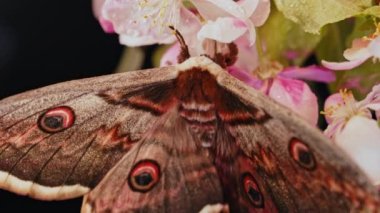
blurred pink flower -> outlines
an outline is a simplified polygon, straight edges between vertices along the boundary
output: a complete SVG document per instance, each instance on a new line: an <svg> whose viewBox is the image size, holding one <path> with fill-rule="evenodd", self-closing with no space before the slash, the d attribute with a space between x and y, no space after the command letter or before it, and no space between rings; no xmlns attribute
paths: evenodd
<svg viewBox="0 0 380 213"><path fill-rule="evenodd" d="M130 46L137 46L153 44L171 43L176 40L168 26L173 26L184 36L186 43L190 46L194 46L200 43L206 38L212 39L224 43L229 43L237 39L246 33L250 35L250 44L253 44L255 37L255 26L261 26L269 15L270 9L270 0L241 0L237 2L229 0L189 0L196 8L189 8L185 7L182 0L149 0L145 1L135 0L93 0L94 13L105 32L115 32L119 34L121 43ZM202 27L200 15L205 23Z"/></svg>
<svg viewBox="0 0 380 213"><path fill-rule="evenodd" d="M269 15L270 11L270 0L242 0L238 1L224 0L192 0L193 3L197 8L199 12L206 21L206 22L202 27L198 34L198 38L202 40L206 38L212 39L220 42L227 43L233 42L243 35L247 35L251 45L255 42L256 33L255 30L255 26L261 26L265 21Z"/></svg>
<svg viewBox="0 0 380 213"><path fill-rule="evenodd" d="M103 5L106 0L92 0L92 6L94 15L98 20L101 26L104 31L104 32L109 33L113 33L115 32L114 29L112 22L107 20L103 17L101 12Z"/></svg>
<svg viewBox="0 0 380 213"><path fill-rule="evenodd" d="M178 55L180 54L181 48L179 42L177 42L174 44L166 50L166 51L162 56L160 62L160 67L167 66L169 66L173 65L178 64Z"/></svg>
<svg viewBox="0 0 380 213"><path fill-rule="evenodd" d="M130 46L138 46L159 43L171 43L176 40L168 26L174 26L185 38L194 37L201 27L199 18L196 15L186 8L180 0L151 0L147 1L135 0L93 0L94 12L103 28L107 32L115 31L119 35L120 43ZM191 39L187 42L191 44Z"/></svg>
<svg viewBox="0 0 380 213"><path fill-rule="evenodd" d="M252 75L244 70L234 67L229 67L229 73L249 85L261 91L273 99L296 112L312 124L315 125L318 119L318 107L317 98L306 83L298 79L309 80L321 82L331 82L335 80L335 76L333 72L324 68L319 67L315 65L303 68L295 67L290 67L283 69L281 65L275 63L272 68L266 67L262 70L266 71L263 75L262 71L257 72Z"/></svg>
<svg viewBox="0 0 380 213"><path fill-rule="evenodd" d="M331 62L322 60L322 64L326 67L333 70L349 70L354 68L360 65L370 58L373 57L374 62L380 58L380 23L378 23L376 27L376 32L369 37L354 39L352 43L352 47L344 51L344 57L349 61L341 62Z"/></svg>
<svg viewBox="0 0 380 213"><path fill-rule="evenodd" d="M372 119L372 115L369 109L374 110L378 120L380 117L380 84L372 88L373 89L364 100L358 102L353 97L352 93L345 91L330 96L325 103L325 113L326 119L329 124L324 133L329 137L353 159L367 174L370 177L374 184L380 184L380 156L380 130L377 120Z"/></svg>

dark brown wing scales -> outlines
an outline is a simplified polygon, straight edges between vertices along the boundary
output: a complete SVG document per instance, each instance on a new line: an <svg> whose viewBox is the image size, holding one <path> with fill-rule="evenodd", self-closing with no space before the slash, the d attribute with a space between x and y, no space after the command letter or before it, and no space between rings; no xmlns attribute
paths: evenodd
<svg viewBox="0 0 380 213"><path fill-rule="evenodd" d="M252 107L248 107L240 100L234 95L230 92L221 88L219 88L221 96L219 100L218 99L217 110L218 114L222 122L231 126L244 124L247 125L260 124L266 121L271 118L270 115L265 112L264 109L260 109Z"/></svg>
<svg viewBox="0 0 380 213"><path fill-rule="evenodd" d="M140 109L151 113L157 116L167 112L170 107L173 106L174 100L175 86L174 81L168 81L157 84L148 85L138 88L133 91L126 92L121 90L111 90L100 92L98 95L108 102L112 104L119 104L132 107L136 109Z"/></svg>

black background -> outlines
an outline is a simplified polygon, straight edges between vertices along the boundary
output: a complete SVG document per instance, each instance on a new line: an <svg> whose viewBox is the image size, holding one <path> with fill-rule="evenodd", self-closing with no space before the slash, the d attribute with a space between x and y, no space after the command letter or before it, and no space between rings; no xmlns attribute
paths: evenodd
<svg viewBox="0 0 380 213"><path fill-rule="evenodd" d="M123 47L119 44L116 36L104 33L92 13L91 0L67 0L63 1L49 0L0 0L0 98L53 83L110 73L116 66L120 57ZM0 212L49 212L53 211L72 212L80 212L81 198L65 201L48 202L35 200L8 192L0 190Z"/></svg>

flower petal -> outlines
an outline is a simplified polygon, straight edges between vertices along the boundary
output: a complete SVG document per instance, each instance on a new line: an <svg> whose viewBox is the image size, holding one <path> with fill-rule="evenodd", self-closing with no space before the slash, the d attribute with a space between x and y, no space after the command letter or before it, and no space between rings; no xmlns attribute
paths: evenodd
<svg viewBox="0 0 380 213"><path fill-rule="evenodd" d="M254 77L254 76L250 74L245 70L239 68L235 66L228 67L228 72L233 76L242 81L248 85L254 88L258 89L262 86L261 84L262 82L258 79Z"/></svg>
<svg viewBox="0 0 380 213"><path fill-rule="evenodd" d="M115 32L112 22L102 17L101 18L100 16L98 20L104 32L109 33L115 33Z"/></svg>
<svg viewBox="0 0 380 213"><path fill-rule="evenodd" d="M106 0L92 0L92 7L93 13L96 18L99 18L101 16L101 12L103 5L105 1Z"/></svg>
<svg viewBox="0 0 380 213"><path fill-rule="evenodd" d="M194 5L202 17L206 20L215 20L220 17L229 16L231 15L223 9L217 6L212 2L203 0L191 0L191 1Z"/></svg>
<svg viewBox="0 0 380 213"><path fill-rule="evenodd" d="M254 12L260 9L266 9L265 6L266 5L261 5L265 7L261 8L258 8L259 4L260 3L263 1L259 0L240 0L236 2L245 12L245 17L248 17L246 18L253 16ZM262 11L265 12L267 11Z"/></svg>
<svg viewBox="0 0 380 213"><path fill-rule="evenodd" d="M352 47L350 48L345 50L343 55L344 55L345 58L350 61L355 60L359 60L363 58L367 58L371 57L371 55L367 48L368 44L369 46L369 41L361 38L357 39L354 39L352 43Z"/></svg>
<svg viewBox="0 0 380 213"><path fill-rule="evenodd" d="M255 45L250 45L250 42L246 36L242 36L233 42L237 45L239 51L237 60L234 65L235 66L239 68L247 71L251 71L256 69L257 68L259 64L259 60L257 50Z"/></svg>
<svg viewBox="0 0 380 213"><path fill-rule="evenodd" d="M195 14L188 10L184 8L181 8L180 13L181 18L177 27L177 28L181 34L184 38L185 42L188 47L190 54L194 56L198 56L203 53L202 42L199 41L196 35L202 27L201 23L199 19Z"/></svg>
<svg viewBox="0 0 380 213"><path fill-rule="evenodd" d="M282 76L290 78L294 78L298 79L315 81L320 82L328 83L332 82L336 80L335 73L325 68L314 65L313 65L306 67L302 68L298 67L289 67L284 69L280 74Z"/></svg>
<svg viewBox="0 0 380 213"><path fill-rule="evenodd" d="M380 84L378 84L373 87L371 92L368 94L364 100L360 101L360 106L372 109L373 110L376 112L377 119L379 119L380 117Z"/></svg>
<svg viewBox="0 0 380 213"><path fill-rule="evenodd" d="M287 79L279 76L275 79L274 79L269 92L269 96L278 102L287 107L293 110L297 113L301 115L305 120L314 125L317 123L318 117L318 106L317 99L313 92L312 92L307 84L302 81L293 79Z"/></svg>
<svg viewBox="0 0 380 213"><path fill-rule="evenodd" d="M375 58L380 58L380 36L379 36L373 40L369 43L368 50L372 56L377 57Z"/></svg>
<svg viewBox="0 0 380 213"><path fill-rule="evenodd" d="M253 46L254 42L255 44L256 36L256 32L255 27L251 20L248 20L245 22L248 27L249 39L250 45Z"/></svg>
<svg viewBox="0 0 380 213"><path fill-rule="evenodd" d="M113 33L115 32L113 26L112 22L106 19L102 16L102 10L105 0L92 0L92 7L94 16L97 18L101 26L104 31L104 32L109 33Z"/></svg>
<svg viewBox="0 0 380 213"><path fill-rule="evenodd" d="M331 62L323 60L321 61L322 65L329 69L334 70L349 70L354 68L360 65L366 61L369 57L367 58L363 58L356 60L341 62Z"/></svg>
<svg viewBox="0 0 380 213"><path fill-rule="evenodd" d="M206 38L212 39L224 43L230 43L232 42L241 36L247 31L247 27L245 23L239 19L226 17L223 17L219 18L215 21L208 21L201 29L198 33L198 37L201 41L202 40Z"/></svg>
<svg viewBox="0 0 380 213"><path fill-rule="evenodd" d="M160 67L167 66L169 66L174 65L178 63L178 55L180 54L181 48L179 43L177 42L169 48L164 54L161 58L160 63Z"/></svg>
<svg viewBox="0 0 380 213"><path fill-rule="evenodd" d="M345 125L345 120L343 119L339 119L337 120L333 120L327 127L324 131L323 133L329 138L334 138L336 134L342 130Z"/></svg>
<svg viewBox="0 0 380 213"><path fill-rule="evenodd" d="M259 4L250 18L253 23L256 26L262 26L269 16L270 12L270 0L259 0Z"/></svg>
<svg viewBox="0 0 380 213"><path fill-rule="evenodd" d="M176 40L175 39L174 37L170 37L157 39L157 38L148 34L147 35L135 36L131 35L133 36L121 34L119 36L119 42L124 45L132 47L139 46L156 44L157 42L162 43L171 43Z"/></svg>
<svg viewBox="0 0 380 213"><path fill-rule="evenodd" d="M115 30L120 36L120 41L129 46L135 46L146 45L156 43L170 43L175 41L175 38L168 27L168 25L178 26L180 15L181 2L174 0L169 2L171 4L166 5L165 1L157 0L151 0L143 4L138 0L106 0L103 6L102 15L106 20L111 21Z"/></svg>
<svg viewBox="0 0 380 213"><path fill-rule="evenodd" d="M240 5L233 1L229 0L194 0L192 1L202 15L206 15L204 16L209 17L211 16L206 14L208 14L213 10L218 11L219 15L218 13L216 17L213 18L215 18L223 16L231 16L242 19L246 19L248 18L250 14L246 14L246 12ZM203 5L207 5L205 4L210 3L206 8L201 7L199 4L200 1L204 1ZM256 0L248 0L251 1L258 1ZM220 10L216 9L218 8L222 10ZM211 12L214 13L215 16L215 12ZM226 15L226 13L228 14L230 15Z"/></svg>
<svg viewBox="0 0 380 213"><path fill-rule="evenodd" d="M373 182L375 185L380 183L380 140L380 130L378 124L374 120L370 119L360 116L353 116L347 123L345 127L342 132L336 135L335 140L336 144L341 148L360 166Z"/></svg>
<svg viewBox="0 0 380 213"><path fill-rule="evenodd" d="M343 98L340 93L337 93L330 95L326 100L324 104L324 111L326 114L325 113L325 118L328 124L332 123L333 119L334 118L331 118L329 113L329 109L334 109L338 107L339 106L344 105L344 101Z"/></svg>

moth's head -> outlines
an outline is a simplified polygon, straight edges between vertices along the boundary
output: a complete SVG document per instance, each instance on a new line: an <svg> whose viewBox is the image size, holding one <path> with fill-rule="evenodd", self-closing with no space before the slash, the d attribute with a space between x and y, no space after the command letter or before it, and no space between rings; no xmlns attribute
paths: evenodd
<svg viewBox="0 0 380 213"><path fill-rule="evenodd" d="M179 72L186 72L195 68L200 71L207 71L211 74L216 78L221 72L226 72L221 66L213 61L213 60L206 56L199 56L197 57L192 57L183 62L176 67Z"/></svg>

